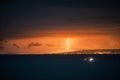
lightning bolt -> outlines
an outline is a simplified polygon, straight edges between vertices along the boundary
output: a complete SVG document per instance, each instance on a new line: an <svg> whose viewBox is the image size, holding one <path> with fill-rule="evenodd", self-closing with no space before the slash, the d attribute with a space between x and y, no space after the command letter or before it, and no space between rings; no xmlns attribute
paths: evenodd
<svg viewBox="0 0 120 80"><path fill-rule="evenodd" d="M67 51L70 51L70 39L68 38L66 42L67 46L66 45Z"/></svg>

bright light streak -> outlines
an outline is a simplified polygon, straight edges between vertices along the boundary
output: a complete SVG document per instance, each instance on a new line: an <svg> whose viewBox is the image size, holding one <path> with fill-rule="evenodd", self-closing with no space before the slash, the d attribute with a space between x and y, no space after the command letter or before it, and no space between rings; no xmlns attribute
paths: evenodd
<svg viewBox="0 0 120 80"><path fill-rule="evenodd" d="M66 42L66 44L67 46L66 45L67 51L70 51L70 39L68 38Z"/></svg>

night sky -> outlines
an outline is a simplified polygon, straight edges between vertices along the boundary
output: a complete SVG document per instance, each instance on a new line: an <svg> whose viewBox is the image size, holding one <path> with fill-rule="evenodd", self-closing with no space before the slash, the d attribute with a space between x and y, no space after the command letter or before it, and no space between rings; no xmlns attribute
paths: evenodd
<svg viewBox="0 0 120 80"><path fill-rule="evenodd" d="M2 0L0 3L0 80L40 80L120 80L120 22L120 6L118 0Z"/></svg>
<svg viewBox="0 0 120 80"><path fill-rule="evenodd" d="M45 37L80 37L80 38L88 36L92 36L91 38L95 38L93 36L104 36L111 37L108 39L112 40L111 39L117 42L117 48L120 48L120 37L119 39L120 31L120 7L119 3L115 0L38 0L40 1L32 0L25 1L19 0L5 0L0 2L1 7L0 8L0 20L1 18L0 25L0 37L1 41L12 39L16 39L33 38L40 37L38 38ZM18 48L20 47L14 43L11 43Z"/></svg>

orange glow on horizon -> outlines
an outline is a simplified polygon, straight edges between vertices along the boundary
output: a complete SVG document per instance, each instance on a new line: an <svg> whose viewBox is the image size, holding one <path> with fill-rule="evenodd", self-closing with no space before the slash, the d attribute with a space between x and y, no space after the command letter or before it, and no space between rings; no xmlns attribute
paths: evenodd
<svg viewBox="0 0 120 80"><path fill-rule="evenodd" d="M5 47L0 53L5 53L22 54L58 54L64 52L69 52L82 50L87 49L115 49L120 48L120 44L119 40L116 39L112 37L106 36L83 36L85 37L80 36L78 37L37 37L29 38L13 39L9 40L5 43L3 47ZM101 54L101 52L96 52L98 53L94 53L97 54ZM106 53L105 51L104 53ZM108 55L108 52L107 53Z"/></svg>

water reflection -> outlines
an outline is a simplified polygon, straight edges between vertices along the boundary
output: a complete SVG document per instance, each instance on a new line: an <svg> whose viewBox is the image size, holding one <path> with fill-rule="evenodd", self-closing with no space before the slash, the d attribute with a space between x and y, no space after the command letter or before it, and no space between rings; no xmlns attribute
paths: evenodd
<svg viewBox="0 0 120 80"><path fill-rule="evenodd" d="M90 62L94 62L94 58L92 57L87 57L89 58L85 58L82 60Z"/></svg>

